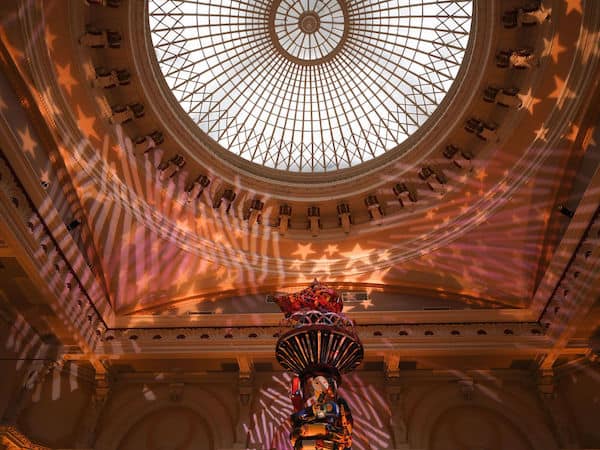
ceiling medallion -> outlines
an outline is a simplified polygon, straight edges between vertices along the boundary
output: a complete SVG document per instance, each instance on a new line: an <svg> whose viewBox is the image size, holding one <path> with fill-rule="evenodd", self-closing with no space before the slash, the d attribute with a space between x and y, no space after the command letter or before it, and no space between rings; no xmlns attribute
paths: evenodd
<svg viewBox="0 0 600 450"><path fill-rule="evenodd" d="M289 172L322 173L357 166L393 150L399 155L409 148L399 146L420 129L446 97L460 69L469 40L472 17L472 0L381 0L374 2L359 0L277 0L255 1L213 0L206 2L167 0L148 0L149 29L158 64L169 88L182 109L208 138L207 145L217 152L225 150L258 165Z"/></svg>
<svg viewBox="0 0 600 450"><path fill-rule="evenodd" d="M348 34L348 12L345 0L323 0L319 1L275 0L270 7L269 16L269 29L273 44L278 51L292 62L303 65L313 65L320 64L332 58L338 53Z"/></svg>

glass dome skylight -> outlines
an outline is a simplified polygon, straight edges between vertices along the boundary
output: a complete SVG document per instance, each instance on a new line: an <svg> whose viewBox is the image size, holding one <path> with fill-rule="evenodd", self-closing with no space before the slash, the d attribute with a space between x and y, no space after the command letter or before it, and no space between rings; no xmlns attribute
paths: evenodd
<svg viewBox="0 0 600 450"><path fill-rule="evenodd" d="M149 25L158 63L168 85L182 108L203 131L225 149L245 159L267 167L294 172L328 172L358 165L397 147L418 129L439 105L452 85L464 57L471 25L472 1L390 0L149 0Z"/></svg>

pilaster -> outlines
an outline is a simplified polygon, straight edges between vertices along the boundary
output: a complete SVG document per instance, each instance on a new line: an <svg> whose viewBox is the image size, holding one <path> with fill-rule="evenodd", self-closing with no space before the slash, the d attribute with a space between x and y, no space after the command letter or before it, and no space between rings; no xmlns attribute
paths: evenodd
<svg viewBox="0 0 600 450"><path fill-rule="evenodd" d="M86 409L86 412L83 418L81 427L77 437L76 444L77 448L92 448L95 442L99 423L110 393L111 386L111 382L108 371L99 363L95 365L96 370L94 384L94 389L90 403L90 407Z"/></svg>
<svg viewBox="0 0 600 450"><path fill-rule="evenodd" d="M407 387L400 378L400 369L399 371L400 355L393 353L389 353L384 356L385 380L386 378L385 388L391 411L390 423L390 427L392 431L395 450L410 450L408 439L408 420L406 406Z"/></svg>
<svg viewBox="0 0 600 450"><path fill-rule="evenodd" d="M237 418L234 449L245 448L246 440L246 432L244 426L250 416L255 387L254 386L254 364L252 358L242 356L237 358L239 368L238 391L238 409L239 413Z"/></svg>
<svg viewBox="0 0 600 450"><path fill-rule="evenodd" d="M539 371L537 381L538 393L547 416L550 422L551 428L554 431L555 437L561 448L566 449L571 449L580 448L576 433L565 413L566 409L556 387L557 381L553 369L545 369Z"/></svg>

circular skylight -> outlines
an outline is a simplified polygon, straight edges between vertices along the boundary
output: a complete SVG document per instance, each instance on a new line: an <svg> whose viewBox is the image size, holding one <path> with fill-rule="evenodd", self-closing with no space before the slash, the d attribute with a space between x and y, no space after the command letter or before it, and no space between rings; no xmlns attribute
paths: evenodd
<svg viewBox="0 0 600 450"><path fill-rule="evenodd" d="M294 172L329 172L361 164L395 148L416 131L429 118L448 92L462 63L471 27L472 1L440 0L243 0L149 0L149 22L152 40L160 68L177 101L199 128L225 149L245 159L267 167Z"/></svg>
<svg viewBox="0 0 600 450"><path fill-rule="evenodd" d="M333 56L339 48L347 35L347 11L345 3L337 0L325 1L300 2L296 0L275 0L270 8L269 28L274 32L272 39L275 46L287 58L299 64L318 64Z"/></svg>

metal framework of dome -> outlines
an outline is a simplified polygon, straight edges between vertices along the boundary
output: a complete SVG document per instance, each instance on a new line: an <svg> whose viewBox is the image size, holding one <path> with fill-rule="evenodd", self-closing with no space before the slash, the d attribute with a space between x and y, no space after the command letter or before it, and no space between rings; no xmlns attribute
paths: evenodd
<svg viewBox="0 0 600 450"><path fill-rule="evenodd" d="M167 84L183 109L202 131L223 148L247 160L267 167L294 172L327 172L358 165L394 149L423 125L447 94L460 68L468 42L471 25L472 1L430 0L281 0L256 1L213 0L207 1L149 0L148 11L151 36L158 62Z"/></svg>

